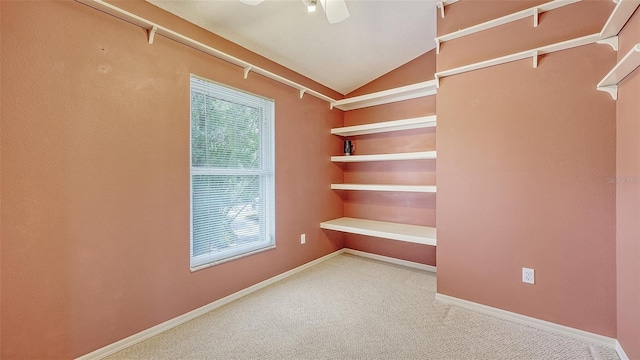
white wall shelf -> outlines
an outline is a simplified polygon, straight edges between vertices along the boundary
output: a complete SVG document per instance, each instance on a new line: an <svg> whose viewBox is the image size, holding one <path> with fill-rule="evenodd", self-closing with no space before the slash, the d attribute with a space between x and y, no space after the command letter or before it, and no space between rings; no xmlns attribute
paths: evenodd
<svg viewBox="0 0 640 360"><path fill-rule="evenodd" d="M350 136L370 134L405 130L423 128L436 126L436 115L428 116L413 118L390 121L374 123L362 125L351 126L331 129L331 134L342 136Z"/></svg>
<svg viewBox="0 0 640 360"><path fill-rule="evenodd" d="M435 75L439 85L439 80L444 77L458 74L481 69L493 66L528 58L532 58L533 62L533 67L536 68L538 64L538 56L563 50L569 49L580 46L595 43L598 39L600 34L593 34L582 37L532 49L509 55L451 69L438 72Z"/></svg>
<svg viewBox="0 0 640 360"><path fill-rule="evenodd" d="M472 26L447 34L435 38L436 46L436 52L440 53L440 47L443 42L448 41L475 33L515 21L531 16L533 19L533 26L537 28L539 20L539 15L542 13L581 1L582 0L555 0L526 9Z"/></svg>
<svg viewBox="0 0 640 360"><path fill-rule="evenodd" d="M460 0L444 0L437 3L436 2L436 7L440 9L441 17L444 18L445 16L445 7L459 1Z"/></svg>
<svg viewBox="0 0 640 360"><path fill-rule="evenodd" d="M640 5L640 1L634 0L618 0L617 4L613 10L610 16L600 32L598 42L609 44L614 50L618 51L618 40L617 36L628 20Z"/></svg>
<svg viewBox="0 0 640 360"><path fill-rule="evenodd" d="M395 240L436 246L436 229L432 227L410 225L387 222L369 220L345 217L320 223L320 228L331 230Z"/></svg>
<svg viewBox="0 0 640 360"><path fill-rule="evenodd" d="M618 83L634 71L634 70L640 66L640 42L633 47L631 49L597 85L597 90L608 92L614 100L617 100L617 95Z"/></svg>
<svg viewBox="0 0 640 360"><path fill-rule="evenodd" d="M256 73L296 89L299 91L299 97L302 98L305 93L321 99L332 104L336 102L336 100L309 88L262 68L228 54L169 29L101 0L76 0L82 3L101 11L143 28L147 30L149 44L153 43L155 36L160 35L192 48L203 52L225 61L243 68L245 80L250 72Z"/></svg>
<svg viewBox="0 0 640 360"><path fill-rule="evenodd" d="M332 156L331 159L332 162L360 162L383 161L410 160L435 159L437 156L436 151L426 151L424 152L416 152L398 153L384 154L362 155L350 155Z"/></svg>
<svg viewBox="0 0 640 360"><path fill-rule="evenodd" d="M377 191L400 192L434 193L436 192L436 186L426 185L392 185L370 184L331 184L331 189L336 190L344 190L367 191Z"/></svg>
<svg viewBox="0 0 640 360"><path fill-rule="evenodd" d="M352 110L406 100L433 95L436 93L436 84L435 79L423 82L409 85L387 90L335 101L331 103L331 107L334 107L344 111Z"/></svg>

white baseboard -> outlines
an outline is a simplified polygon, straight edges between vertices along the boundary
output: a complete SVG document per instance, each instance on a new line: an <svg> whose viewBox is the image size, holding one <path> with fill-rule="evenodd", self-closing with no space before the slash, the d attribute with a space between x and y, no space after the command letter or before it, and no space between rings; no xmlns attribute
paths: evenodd
<svg viewBox="0 0 640 360"><path fill-rule="evenodd" d="M617 354L621 360L630 360L629 358L624 351L620 343L616 340L615 343L615 349Z"/></svg>
<svg viewBox="0 0 640 360"><path fill-rule="evenodd" d="M84 355L75 359L77 360L96 360L101 359L168 330L222 306L272 284L343 253L344 253L344 248L334 252L261 282L232 294L213 302L140 332Z"/></svg>
<svg viewBox="0 0 640 360"><path fill-rule="evenodd" d="M371 259L393 264L417 269L436 273L437 271L436 267L434 266L418 263L399 259L380 255L361 251L347 248L344 248L344 253Z"/></svg>
<svg viewBox="0 0 640 360"><path fill-rule="evenodd" d="M595 344L617 349L616 343L616 339L569 327L504 310L461 299L438 293L436 293L436 299L447 303L478 312L499 318L527 325L571 337L590 342Z"/></svg>

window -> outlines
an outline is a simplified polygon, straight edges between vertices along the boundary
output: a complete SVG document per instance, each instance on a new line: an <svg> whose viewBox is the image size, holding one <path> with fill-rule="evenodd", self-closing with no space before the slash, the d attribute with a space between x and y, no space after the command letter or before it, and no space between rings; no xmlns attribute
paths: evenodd
<svg viewBox="0 0 640 360"><path fill-rule="evenodd" d="M191 75L191 265L193 270L270 248L275 247L274 164L274 101L223 86Z"/></svg>

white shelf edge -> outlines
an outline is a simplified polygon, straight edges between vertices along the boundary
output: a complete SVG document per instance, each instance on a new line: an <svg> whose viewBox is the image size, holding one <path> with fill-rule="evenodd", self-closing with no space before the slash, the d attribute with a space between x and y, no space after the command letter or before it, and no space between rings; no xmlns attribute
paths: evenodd
<svg viewBox="0 0 640 360"><path fill-rule="evenodd" d="M436 127L436 116L432 115L428 116L390 121L344 127L331 129L331 134L342 136L350 136L370 134L396 131L414 129L429 127Z"/></svg>
<svg viewBox="0 0 640 360"><path fill-rule="evenodd" d="M331 103L332 108L334 107L344 111L385 104L400 101L412 99L436 94L436 83L434 79L427 81L386 90L358 96L335 101Z"/></svg>
<svg viewBox="0 0 640 360"><path fill-rule="evenodd" d="M326 101L330 104L336 102L336 100L323 94L257 66L216 49L148 20L101 0L76 0L79 2L133 24L146 29L148 33L148 40L149 44L153 43L154 36L159 35L208 54L225 61L243 68L245 79L250 72L254 72L283 84L294 88L298 90L301 98L305 93Z"/></svg>
<svg viewBox="0 0 640 360"><path fill-rule="evenodd" d="M533 26L537 28L538 22L538 16L542 13L572 4L582 0L554 0L549 2L526 9L510 14L491 20L446 34L435 38L436 46L436 53L440 53L440 47L442 43L448 41L475 33L525 18L530 16L533 17Z"/></svg>
<svg viewBox="0 0 640 360"><path fill-rule="evenodd" d="M341 162L345 163L352 162L360 162L383 161L408 160L436 159L437 155L436 151L427 151L423 152L414 152L400 153L382 154L360 155L348 155L332 156L331 159L332 162Z"/></svg>
<svg viewBox="0 0 640 360"><path fill-rule="evenodd" d="M436 246L436 229L432 227L420 226L378 221L344 217L320 223L320 227L324 229L344 232L388 239L429 245Z"/></svg>
<svg viewBox="0 0 640 360"><path fill-rule="evenodd" d="M635 11L640 5L640 1L634 0L619 0L618 2L604 26L599 35L599 41L611 45L614 50L618 50L617 36L626 23ZM611 41L606 41L607 39L611 39Z"/></svg>
<svg viewBox="0 0 640 360"><path fill-rule="evenodd" d="M445 16L445 7L454 3L458 2L460 0L443 0L438 2L437 1L436 6L439 10L440 9L441 18L444 18Z"/></svg>
<svg viewBox="0 0 640 360"><path fill-rule="evenodd" d="M537 60L540 55L546 54L594 43L598 40L599 34L593 34L578 38L540 47L505 56L484 61L451 69L438 72L435 75L438 80L444 77L481 69L493 66L528 58L532 58L533 62L533 67L537 67Z"/></svg>
<svg viewBox="0 0 640 360"><path fill-rule="evenodd" d="M392 185L370 184L331 184L331 189L336 190L343 190L366 191L377 191L400 192L436 193L436 186L428 185Z"/></svg>
<svg viewBox="0 0 640 360"><path fill-rule="evenodd" d="M608 92L614 100L617 100L617 91L619 82L621 81L630 74L637 68L640 66L640 42L634 46L629 51L611 70L597 85L597 90Z"/></svg>

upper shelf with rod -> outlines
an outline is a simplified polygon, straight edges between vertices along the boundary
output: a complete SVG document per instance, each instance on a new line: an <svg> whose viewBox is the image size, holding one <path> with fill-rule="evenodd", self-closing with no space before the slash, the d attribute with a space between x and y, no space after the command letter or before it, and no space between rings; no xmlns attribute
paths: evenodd
<svg viewBox="0 0 640 360"><path fill-rule="evenodd" d="M599 34L593 34L578 38L540 47L501 57L483 61L476 63L437 72L435 75L438 86L441 78L467 72L481 69L514 61L530 58L531 57L534 69L538 66L538 57L542 55L594 43L598 40Z"/></svg>
<svg viewBox="0 0 640 360"><path fill-rule="evenodd" d="M192 48L203 52L225 61L243 68L245 79L252 72L259 74L283 84L294 88L299 91L299 97L302 98L304 94L308 94L333 104L336 100L321 93L274 73L228 54L210 46L200 42L148 20L101 0L77 0L77 1L116 17L143 28L147 30L148 34L148 43L152 44L156 35L160 35Z"/></svg>
<svg viewBox="0 0 640 360"><path fill-rule="evenodd" d="M604 43L610 45L614 50L618 51L618 37L616 37L636 10L640 4L640 1L634 0L618 0L616 5L604 26L599 35L598 43Z"/></svg>
<svg viewBox="0 0 640 360"><path fill-rule="evenodd" d="M630 74L637 68L640 66L640 42L633 47L597 85L597 90L608 92L614 100L617 100L617 95L618 83Z"/></svg>
<svg viewBox="0 0 640 360"><path fill-rule="evenodd" d="M539 15L542 13L572 4L582 0L554 0L549 2L510 14L472 26L447 34L435 38L436 46L436 52L440 53L440 47L442 43L448 41L485 30L522 19L530 16L533 17L533 26L537 28L539 21Z"/></svg>

